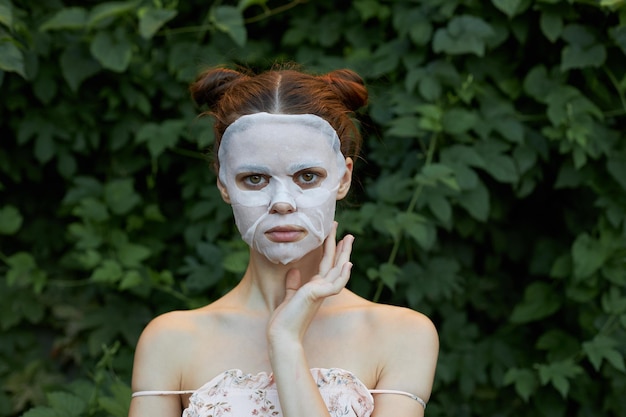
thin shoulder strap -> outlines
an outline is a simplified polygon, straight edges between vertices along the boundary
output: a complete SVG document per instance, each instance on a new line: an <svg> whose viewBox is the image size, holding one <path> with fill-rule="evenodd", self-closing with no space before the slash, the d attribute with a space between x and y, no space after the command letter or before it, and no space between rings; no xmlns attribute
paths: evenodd
<svg viewBox="0 0 626 417"><path fill-rule="evenodd" d="M132 397L149 396L157 396L172 395L191 394L195 392L195 390L186 390L182 391L140 391L132 393Z"/></svg>
<svg viewBox="0 0 626 417"><path fill-rule="evenodd" d="M195 392L195 390L185 390L181 391L140 391L132 393L132 397L151 396L178 395L187 394L191 394ZM413 394L404 391L392 390L374 389L368 391L372 394L390 394L403 395L411 398L421 404L424 409L426 408L426 402L419 397Z"/></svg>
<svg viewBox="0 0 626 417"><path fill-rule="evenodd" d="M373 389L368 391L372 394L392 394L403 395L408 397L411 398L419 403L425 410L426 406L426 402L421 398L413 394L407 392L395 390Z"/></svg>

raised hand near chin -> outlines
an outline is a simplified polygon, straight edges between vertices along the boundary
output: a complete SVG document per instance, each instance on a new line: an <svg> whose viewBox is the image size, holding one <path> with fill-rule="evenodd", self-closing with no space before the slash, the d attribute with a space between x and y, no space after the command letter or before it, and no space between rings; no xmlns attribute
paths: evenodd
<svg viewBox="0 0 626 417"><path fill-rule="evenodd" d="M349 279L352 266L350 258L354 237L349 234L336 244L336 236L337 224L335 221L332 231L324 243L323 255L319 268L319 273L304 283L299 269L288 270L285 282L286 289L285 298L274 312L268 324L267 334L269 342L301 342L308 327L324 300L328 297L338 294L345 286Z"/></svg>

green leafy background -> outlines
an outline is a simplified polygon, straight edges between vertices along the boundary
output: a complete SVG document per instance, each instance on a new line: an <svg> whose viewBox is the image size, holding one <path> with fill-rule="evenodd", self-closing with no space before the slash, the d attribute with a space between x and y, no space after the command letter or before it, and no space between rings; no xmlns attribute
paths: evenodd
<svg viewBox="0 0 626 417"><path fill-rule="evenodd" d="M341 232L356 234L352 289L367 298L410 307L430 315L440 331L441 353L428 416L619 416L626 407L626 21L625 0L559 0L301 1L248 0L232 1L128 0L118 1L0 0L0 415L33 417L126 416L133 351L139 333L151 317L170 310L198 307L218 297L238 281L248 255L233 226L230 210L219 198L205 153L213 141L209 120L197 118L186 88L201 68L225 63L265 70L277 62L296 61L315 73L348 66L363 75L371 92L371 104L359 115L366 140L352 193L339 209Z"/></svg>

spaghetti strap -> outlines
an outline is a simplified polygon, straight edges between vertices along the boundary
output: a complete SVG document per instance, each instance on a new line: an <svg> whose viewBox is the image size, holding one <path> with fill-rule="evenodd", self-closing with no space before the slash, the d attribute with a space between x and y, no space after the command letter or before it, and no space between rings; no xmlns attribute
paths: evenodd
<svg viewBox="0 0 626 417"><path fill-rule="evenodd" d="M187 394L193 394L197 390L184 390L182 391L140 391L132 393L132 397L151 396L180 395ZM426 406L426 402L419 397L413 394L404 391L392 390L374 389L368 391L372 394L390 394L403 395L413 399L422 405L425 410Z"/></svg>
<svg viewBox="0 0 626 417"><path fill-rule="evenodd" d="M394 394L403 395L408 397L411 398L419 403L425 410L426 406L426 402L421 398L413 394L407 392L395 390L374 389L368 391L372 394Z"/></svg>
<svg viewBox="0 0 626 417"><path fill-rule="evenodd" d="M186 390L182 391L140 391L132 393L132 397L149 396L156 396L173 395L192 394L196 391L194 390Z"/></svg>

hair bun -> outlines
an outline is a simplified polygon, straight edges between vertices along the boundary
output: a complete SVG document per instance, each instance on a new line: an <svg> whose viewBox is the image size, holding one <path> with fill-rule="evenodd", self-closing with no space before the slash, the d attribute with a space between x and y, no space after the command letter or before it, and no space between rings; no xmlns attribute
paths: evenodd
<svg viewBox="0 0 626 417"><path fill-rule="evenodd" d="M350 111L355 111L367 104L368 98L368 93L363 80L356 72L348 69L341 69L330 72L324 76L331 87L333 88L344 104Z"/></svg>
<svg viewBox="0 0 626 417"><path fill-rule="evenodd" d="M248 77L247 75L235 70L223 68L214 68L202 72L190 86L191 97L198 106L207 105L211 110L228 89L233 85Z"/></svg>

